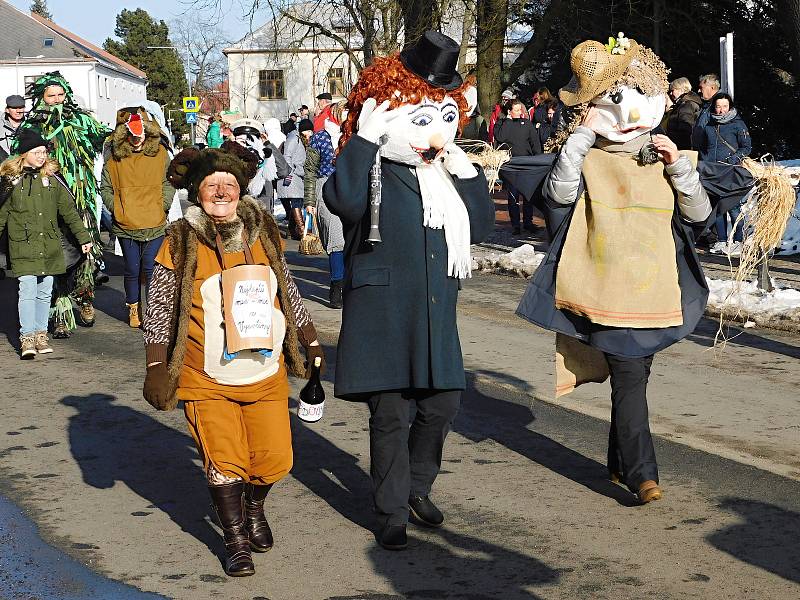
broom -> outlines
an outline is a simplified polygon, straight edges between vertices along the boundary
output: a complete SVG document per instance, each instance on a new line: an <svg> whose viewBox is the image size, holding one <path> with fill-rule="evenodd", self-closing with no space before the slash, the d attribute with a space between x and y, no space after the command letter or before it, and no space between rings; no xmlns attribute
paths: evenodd
<svg viewBox="0 0 800 600"><path fill-rule="evenodd" d="M511 158L510 151L503 149L496 149L486 142L479 140L473 140L465 139L459 141L459 145L465 150L471 162L478 164L483 168L488 184L490 193L493 190L499 179L499 175L500 167Z"/></svg>
<svg viewBox="0 0 800 600"><path fill-rule="evenodd" d="M770 252L780 244L788 222L795 208L796 196L791 179L785 169L763 156L759 161L748 158L743 159L742 166L750 172L754 180L754 187L731 229L728 241L729 248L733 241L734 233L739 224L743 223L743 237L739 264L735 272L731 264L733 285L724 300L720 312L720 325L715 338L715 346L720 338L725 342L723 327L727 309L728 316L734 319L742 317L741 308L737 308L734 312L730 307L733 297L740 292L742 284L749 279L760 262L768 260Z"/></svg>
<svg viewBox="0 0 800 600"><path fill-rule="evenodd" d="M307 211L306 213L305 224L303 235L300 241L299 246L300 253L306 255L320 255L323 251L322 243L319 238L311 229L316 229L314 215Z"/></svg>

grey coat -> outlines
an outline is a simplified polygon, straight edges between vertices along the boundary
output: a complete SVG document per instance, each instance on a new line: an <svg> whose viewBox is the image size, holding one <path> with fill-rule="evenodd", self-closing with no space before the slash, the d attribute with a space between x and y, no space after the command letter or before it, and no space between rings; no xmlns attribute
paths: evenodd
<svg viewBox="0 0 800 600"><path fill-rule="evenodd" d="M382 242L372 245L364 241L369 228L368 175L379 147L355 135L343 148L337 159L335 172L325 184L323 194L325 203L332 213L340 217L344 228L346 271L342 324L337 351L335 396L359 401L368 393L412 388L446 390L465 389L465 378L456 322L456 302L460 285L458 280L447 276L447 248L443 231L424 227L419 185L413 169L398 163L382 160L382 199L380 218ZM454 184L468 211L472 244L485 239L494 227L494 207L481 169L476 178L461 180L454 178Z"/></svg>
<svg viewBox="0 0 800 600"><path fill-rule="evenodd" d="M2 118L2 125L0 125L0 161L7 159L11 154L10 148L16 132L16 128L13 127L9 121L7 115Z"/></svg>
<svg viewBox="0 0 800 600"><path fill-rule="evenodd" d="M302 199L304 196L304 166L306 159L306 152L305 147L300 139L300 134L296 131L292 131L287 136L284 146L283 155L287 163L291 179L286 178L277 182L277 193L279 198L297 198Z"/></svg>

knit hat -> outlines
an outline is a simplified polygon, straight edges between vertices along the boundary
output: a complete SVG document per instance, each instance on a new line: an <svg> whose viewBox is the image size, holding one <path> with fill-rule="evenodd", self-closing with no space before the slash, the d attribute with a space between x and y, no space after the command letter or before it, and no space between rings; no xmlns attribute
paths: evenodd
<svg viewBox="0 0 800 600"><path fill-rule="evenodd" d="M236 142L228 140L218 149L207 148L200 150L191 147L183 150L171 161L167 174L167 178L176 189L186 189L188 193L188 198L191 202L196 203L199 186L205 178L216 172L224 172L231 173L236 178L240 188L240 195L245 195L250 181L258 172L258 158L251 152Z"/></svg>
<svg viewBox="0 0 800 600"><path fill-rule="evenodd" d="M16 135L17 143L15 151L17 154L22 155L35 148L42 147L48 147L48 142L39 132L31 128L21 128Z"/></svg>
<svg viewBox="0 0 800 600"><path fill-rule="evenodd" d="M300 133L306 131L314 131L314 126L312 121L308 119L303 119L299 122L298 129Z"/></svg>

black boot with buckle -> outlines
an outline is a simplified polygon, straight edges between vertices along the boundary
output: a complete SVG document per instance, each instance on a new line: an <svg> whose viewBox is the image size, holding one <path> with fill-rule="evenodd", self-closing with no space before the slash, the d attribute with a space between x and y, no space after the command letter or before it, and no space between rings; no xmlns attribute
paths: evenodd
<svg viewBox="0 0 800 600"><path fill-rule="evenodd" d="M245 486L245 523L251 550L258 552L266 552L272 548L274 543L273 535L264 512L264 501L273 485L255 485L248 482Z"/></svg>
<svg viewBox="0 0 800 600"><path fill-rule="evenodd" d="M254 564L252 560L248 535L245 525L243 495L245 485L242 480L234 483L209 487L211 498L223 532L227 556L225 564L225 572L230 576L236 577L254 575Z"/></svg>

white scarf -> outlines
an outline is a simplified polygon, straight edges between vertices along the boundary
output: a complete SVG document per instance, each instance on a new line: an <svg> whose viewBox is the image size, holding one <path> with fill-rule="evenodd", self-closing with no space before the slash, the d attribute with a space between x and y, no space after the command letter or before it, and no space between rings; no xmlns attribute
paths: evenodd
<svg viewBox="0 0 800 600"><path fill-rule="evenodd" d="M468 213L465 205L454 185L451 177L439 159L430 164L415 166L416 174L420 187L423 209L423 225L432 229L444 229L445 239L448 251L448 264L447 275L461 279L471 277L470 228Z"/></svg>

